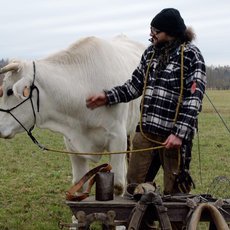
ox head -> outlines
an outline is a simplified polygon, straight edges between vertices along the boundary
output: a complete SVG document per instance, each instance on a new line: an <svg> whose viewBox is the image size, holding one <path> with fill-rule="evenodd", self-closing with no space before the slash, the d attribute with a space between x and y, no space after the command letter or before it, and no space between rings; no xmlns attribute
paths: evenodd
<svg viewBox="0 0 230 230"><path fill-rule="evenodd" d="M34 118L33 111L31 111L31 101L29 100L30 94L30 87L32 83L33 70L31 62L29 68L27 63L17 62L13 61L4 67L0 69L0 73L5 75L2 85L0 87L0 138L12 138L16 134L23 131L27 130L34 125Z"/></svg>

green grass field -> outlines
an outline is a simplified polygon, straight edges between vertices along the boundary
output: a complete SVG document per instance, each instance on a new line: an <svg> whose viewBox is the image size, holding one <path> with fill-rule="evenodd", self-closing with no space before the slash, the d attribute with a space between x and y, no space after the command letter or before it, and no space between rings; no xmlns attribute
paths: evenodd
<svg viewBox="0 0 230 230"><path fill-rule="evenodd" d="M0 139L0 220L0 230L51 230L58 229L58 221L71 222L72 213L65 203L65 192L71 185L71 167L68 155L59 153L43 152L36 146L32 142L26 134L21 134L10 140L4 140ZM198 146L198 138L194 138L194 143L191 169L192 175L196 184L196 189L191 192L194 194L206 193L214 178L221 175L230 177L230 140L230 134L225 127L210 103L205 96L204 101L203 110L199 118L199 129L200 155L201 161L199 161ZM227 124L230 128L230 90L226 91L207 91L208 95ZM35 130L34 134L39 141L46 146L64 150L63 140L61 136L45 130ZM157 182L161 185L162 177L162 172L157 177ZM104 156L103 163L108 159ZM226 195L226 190L224 196L229 195L230 189ZM200 175L200 166L202 175Z"/></svg>

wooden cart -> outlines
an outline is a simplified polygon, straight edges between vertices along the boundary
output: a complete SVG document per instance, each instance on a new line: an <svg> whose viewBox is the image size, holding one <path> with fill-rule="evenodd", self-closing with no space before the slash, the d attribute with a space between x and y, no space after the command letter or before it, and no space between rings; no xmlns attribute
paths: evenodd
<svg viewBox="0 0 230 230"><path fill-rule="evenodd" d="M85 229L93 222L97 220L102 222L107 225L108 229L115 229L114 226L123 225L128 229L131 216L133 211L137 204L135 200L119 197L115 197L115 200L105 201L96 201L94 195L80 202L65 201L70 208L75 216L78 220L78 230ZM170 199L166 199L166 201L163 201L163 206L164 206L170 221L171 222L180 222L184 223L188 218L193 208L193 207L186 202L186 199L181 199L177 197L170 197ZM220 212L226 221L226 222L230 222L230 203L226 202L220 207L218 207ZM211 216L209 212L203 212L201 217L201 221L212 221ZM159 220L157 216L158 216L154 209L150 210L152 213L151 217L155 220ZM216 229L214 225L210 224L210 229Z"/></svg>

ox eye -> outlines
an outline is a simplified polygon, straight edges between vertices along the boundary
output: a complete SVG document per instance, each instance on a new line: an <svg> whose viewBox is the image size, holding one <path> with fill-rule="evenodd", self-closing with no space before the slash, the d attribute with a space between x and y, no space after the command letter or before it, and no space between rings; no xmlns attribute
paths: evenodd
<svg viewBox="0 0 230 230"><path fill-rule="evenodd" d="M13 90L12 89L8 89L7 92L7 96L9 96L13 95Z"/></svg>

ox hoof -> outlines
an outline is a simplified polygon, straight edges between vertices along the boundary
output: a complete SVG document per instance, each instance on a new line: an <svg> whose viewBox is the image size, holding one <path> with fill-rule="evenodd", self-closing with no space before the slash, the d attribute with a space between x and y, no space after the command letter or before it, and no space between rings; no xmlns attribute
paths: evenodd
<svg viewBox="0 0 230 230"><path fill-rule="evenodd" d="M114 194L117 196L121 196L123 194L124 190L124 186L121 184L115 184L114 187Z"/></svg>

